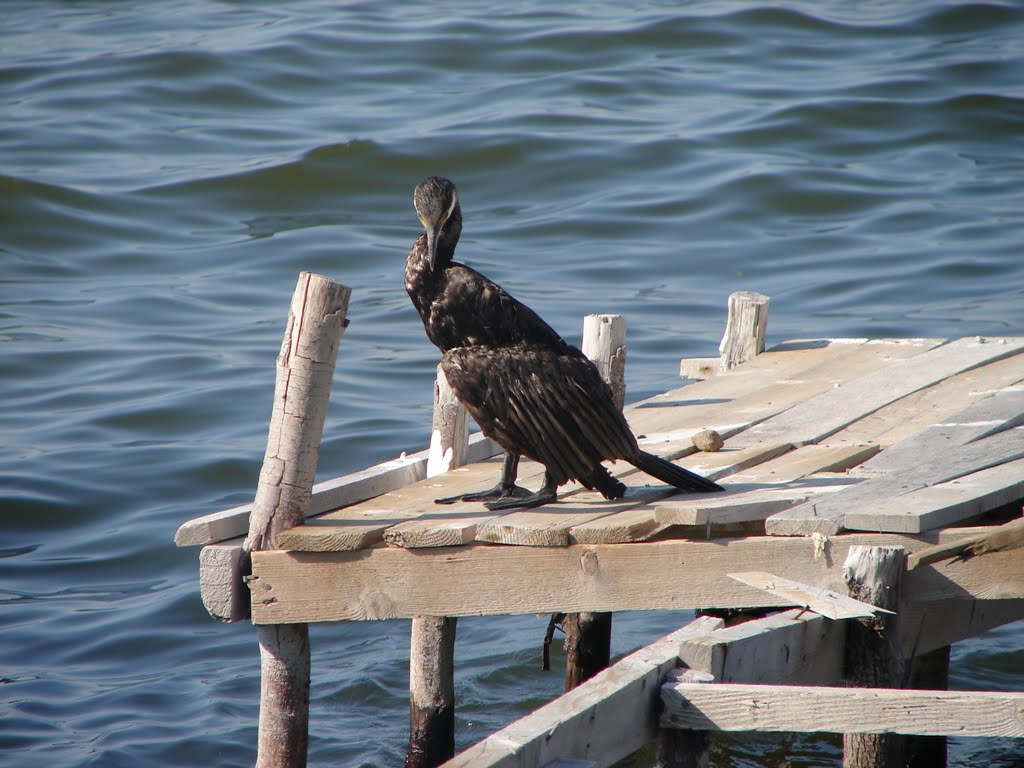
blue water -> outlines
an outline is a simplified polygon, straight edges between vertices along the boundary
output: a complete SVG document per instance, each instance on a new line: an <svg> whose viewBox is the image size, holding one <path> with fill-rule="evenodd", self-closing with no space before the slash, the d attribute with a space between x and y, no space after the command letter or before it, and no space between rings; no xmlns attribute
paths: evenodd
<svg viewBox="0 0 1024 768"><path fill-rule="evenodd" d="M715 354L730 291L748 289L771 295L770 342L797 337L1024 335L1024 6L1018 3L712 2L680 8L668 3L505 4L128 2L5 2L0 17L0 515L0 764L15 766L247 766L254 760L259 665L251 626L215 624L197 595L197 550L173 547L173 532L187 518L251 500L264 448L276 355L298 270L322 272L354 288L320 463L321 480L426 446L436 352L426 340L401 284L404 255L418 233L410 192L422 176L441 172L457 181L467 223L459 256L506 285L573 341L587 312L619 312L629 319L628 400L677 386L678 358ZM313 627L314 671L310 758L312 765L400 765L404 754L408 625L385 622ZM543 618L460 620L457 654L458 742L465 747L559 692L562 674L538 671ZM1019 690L1024 684L1023 630L1014 625L954 648L954 685ZM834 739L723 739L716 766L757 766L838 764ZM685 614L629 614L616 617L615 652L625 652L681 624ZM953 765L1024 765L1024 748L1009 741L960 740L951 747Z"/></svg>

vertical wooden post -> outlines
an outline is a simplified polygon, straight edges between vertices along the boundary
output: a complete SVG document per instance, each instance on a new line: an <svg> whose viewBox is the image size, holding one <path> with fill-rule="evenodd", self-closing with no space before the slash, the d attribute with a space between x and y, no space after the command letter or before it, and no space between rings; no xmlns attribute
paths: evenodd
<svg viewBox="0 0 1024 768"><path fill-rule="evenodd" d="M454 647L457 625L456 617L417 616L412 619L410 653L410 727L409 742L405 764L407 768L433 768L454 756ZM464 464L468 445L468 414L455 397L439 364L436 379L431 444L428 458L427 477L437 475Z"/></svg>
<svg viewBox="0 0 1024 768"><path fill-rule="evenodd" d="M764 351L768 311L770 301L769 297L759 293L741 290L730 295L728 301L728 313L726 329L719 348L720 354L720 371L724 373Z"/></svg>
<svg viewBox="0 0 1024 768"><path fill-rule="evenodd" d="M898 614L879 614L868 619L852 619L847 622L846 655L845 661L847 682L856 687L902 688L904 683L904 666L899 640ZM851 597L891 611L898 611L901 576L904 568L904 550L900 547L879 547L853 546L844 564L844 577ZM902 765L902 738L897 734L844 734L844 768L895 768Z"/></svg>
<svg viewBox="0 0 1024 768"><path fill-rule="evenodd" d="M277 364L275 393L266 451L250 519L249 532L242 549L247 553L276 548L280 534L302 522L308 509L337 354L351 289L319 275L303 272L299 275ZM304 768L307 754L310 659L308 624L282 624L257 626L261 660L261 692L258 741L257 768Z"/></svg>
<svg viewBox="0 0 1024 768"><path fill-rule="evenodd" d="M610 660L612 613L584 612L566 615L563 621L565 636L566 664L565 690L569 691L607 667ZM582 352L595 363L610 388L617 407L622 408L625 398L626 319L621 315L593 314L584 318Z"/></svg>

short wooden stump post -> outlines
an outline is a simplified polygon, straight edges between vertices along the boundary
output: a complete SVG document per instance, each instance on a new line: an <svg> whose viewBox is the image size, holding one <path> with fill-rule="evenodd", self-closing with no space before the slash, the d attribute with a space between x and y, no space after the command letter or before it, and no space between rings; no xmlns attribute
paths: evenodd
<svg viewBox="0 0 1024 768"><path fill-rule="evenodd" d="M351 289L319 275L304 272L299 275L277 364L277 378L267 447L243 549L246 553L277 548L281 533L302 523L310 501L330 389ZM307 758L310 675L310 653L308 624L281 624L257 626L261 661L261 693L256 768L304 768Z"/></svg>

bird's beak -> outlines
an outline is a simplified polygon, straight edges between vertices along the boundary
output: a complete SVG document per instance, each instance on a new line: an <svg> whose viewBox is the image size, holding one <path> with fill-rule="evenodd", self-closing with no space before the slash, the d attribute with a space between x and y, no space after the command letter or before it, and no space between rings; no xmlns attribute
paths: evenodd
<svg viewBox="0 0 1024 768"><path fill-rule="evenodd" d="M435 269L436 258L437 254L437 244L440 234L440 228L435 229L434 227L426 226L426 233L428 252L428 259L431 271Z"/></svg>

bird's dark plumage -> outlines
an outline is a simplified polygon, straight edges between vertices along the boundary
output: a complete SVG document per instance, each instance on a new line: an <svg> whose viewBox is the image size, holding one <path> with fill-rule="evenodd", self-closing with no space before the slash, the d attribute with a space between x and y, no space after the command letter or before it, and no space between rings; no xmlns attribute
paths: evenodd
<svg viewBox="0 0 1024 768"><path fill-rule="evenodd" d="M500 444L508 452L501 483L490 492L458 498L485 500L492 509L537 505L554 499L557 486L574 479L611 499L622 497L626 488L601 465L602 460L624 459L666 483L691 491L721 491L718 485L641 449L596 367L577 348L565 342L541 317L482 274L453 260L463 223L456 187L443 177L429 177L415 187L414 205L425 229L408 254L405 273L406 288L422 320L428 337L443 353L442 368L453 390L485 434ZM514 485L519 455L524 455L546 466L544 487L532 494Z"/></svg>

